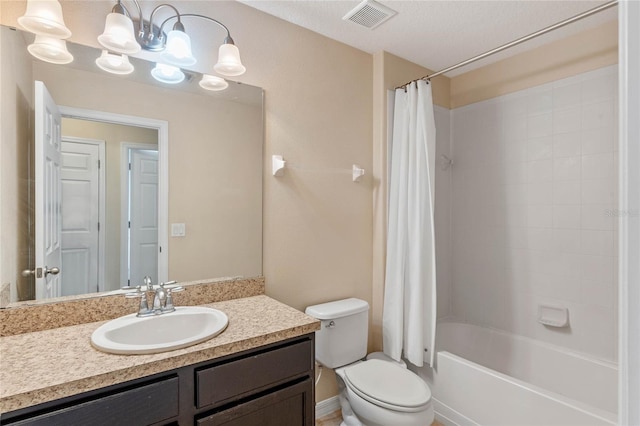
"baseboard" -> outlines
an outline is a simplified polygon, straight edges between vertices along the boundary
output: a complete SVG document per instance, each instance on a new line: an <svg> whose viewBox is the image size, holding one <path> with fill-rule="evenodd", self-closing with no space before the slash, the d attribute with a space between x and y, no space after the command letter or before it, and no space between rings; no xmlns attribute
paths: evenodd
<svg viewBox="0 0 640 426"><path fill-rule="evenodd" d="M316 419L320 418L332 413L340 408L339 398L336 394L336 396L326 399L317 403L315 409Z"/></svg>

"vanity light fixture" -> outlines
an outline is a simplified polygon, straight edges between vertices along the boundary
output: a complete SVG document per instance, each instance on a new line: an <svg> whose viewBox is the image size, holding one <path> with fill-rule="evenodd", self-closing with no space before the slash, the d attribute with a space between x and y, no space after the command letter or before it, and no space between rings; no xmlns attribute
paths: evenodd
<svg viewBox="0 0 640 426"><path fill-rule="evenodd" d="M200 14L181 14L172 4L162 4L154 8L148 20L143 17L138 0L131 0L137 10L137 18L133 17L126 7L122 4L122 0L116 0L117 2L108 16L105 26L105 31L97 40L107 49L120 53L131 54L120 46L126 40L130 41L135 40L142 49L153 51L162 51L161 62L178 67L186 67L194 65L197 61L191 51L191 41L182 22L182 18L194 18L203 19L214 23L226 30L226 36L219 50L219 57L214 69L218 74L226 76L239 76L247 70L241 63L239 51L233 40L227 27L215 19ZM158 11L163 8L169 8L173 10L174 14L166 19L158 26L155 19ZM169 33L165 34L164 27L172 19L177 20ZM116 20L113 15L119 15Z"/></svg>
<svg viewBox="0 0 640 426"><path fill-rule="evenodd" d="M223 79L219 77L205 74L199 83L200 87L206 90L215 91L220 91L224 90L229 86L228 82Z"/></svg>
<svg viewBox="0 0 640 426"><path fill-rule="evenodd" d="M103 50L101 56L95 60L97 66L101 69L114 74L123 75L131 74L134 70L134 66L130 62L127 55L121 54L117 54L111 53L106 50Z"/></svg>
<svg viewBox="0 0 640 426"><path fill-rule="evenodd" d="M67 64L73 61L73 57L67 49L65 40L43 35L36 35L34 43L30 44L27 49L31 55L43 61L55 64Z"/></svg>
<svg viewBox="0 0 640 426"><path fill-rule="evenodd" d="M240 59L240 53L227 27L215 19L200 14L182 14L171 4L160 4L153 9L147 21L144 17L138 0L129 0L135 7L138 16L132 16L121 0L116 0L116 4L106 17L104 31L98 38L98 42L106 49L95 62L101 69L118 74L126 74L133 71L133 66L129 62L127 56L137 53L142 49L161 53L160 60L152 71L152 76L163 83L176 84L185 79L184 73L178 68L193 66L197 61L191 50L191 41L182 22L182 18L197 18L212 22L224 29L227 34L219 48L218 62L213 67L215 72L223 76L238 76L244 74L246 70ZM71 33L64 24L61 5L57 0L27 0L27 9L24 15L17 20L25 29L39 35L48 35L55 38L58 42L37 41L29 51L35 56L45 60L45 47L49 46L50 55L47 60L54 63L68 63L72 57L60 39L69 37ZM207 90L221 90L229 84L223 79L205 75L199 85ZM157 12L165 7L173 10L173 14L157 26L154 22ZM172 20L176 20L168 34L163 31L166 24ZM65 62L57 62L63 57Z"/></svg>

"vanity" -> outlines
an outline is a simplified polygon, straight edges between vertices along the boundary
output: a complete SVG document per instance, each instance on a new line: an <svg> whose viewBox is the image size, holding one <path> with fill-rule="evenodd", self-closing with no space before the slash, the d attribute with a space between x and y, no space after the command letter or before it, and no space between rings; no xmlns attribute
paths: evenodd
<svg viewBox="0 0 640 426"><path fill-rule="evenodd" d="M221 334L200 344L172 351L146 355L118 355L102 353L90 345L90 334L105 321L80 324L7 336L0 338L3 368L0 374L0 424L5 425L306 425L314 425L314 334L320 323L307 315L262 294L202 304L225 312L229 319L228 328Z"/></svg>

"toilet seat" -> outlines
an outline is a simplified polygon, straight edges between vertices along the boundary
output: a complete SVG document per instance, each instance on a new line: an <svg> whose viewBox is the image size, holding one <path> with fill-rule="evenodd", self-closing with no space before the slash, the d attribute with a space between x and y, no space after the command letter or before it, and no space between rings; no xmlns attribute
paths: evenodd
<svg viewBox="0 0 640 426"><path fill-rule="evenodd" d="M425 382L412 372L392 363L376 359L371 359L345 368L344 372L345 382L358 396L375 405L395 411L406 412L418 412L424 410L431 400L431 392Z"/></svg>

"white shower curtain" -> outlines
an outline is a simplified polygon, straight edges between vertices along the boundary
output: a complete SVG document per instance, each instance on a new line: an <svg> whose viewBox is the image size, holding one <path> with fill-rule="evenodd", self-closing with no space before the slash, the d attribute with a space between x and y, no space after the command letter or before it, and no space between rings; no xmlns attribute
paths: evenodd
<svg viewBox="0 0 640 426"><path fill-rule="evenodd" d="M433 366L436 322L436 272L434 226L435 162L435 126L431 86L428 82L420 80L410 84L405 91L397 88L395 95L389 188L389 204L386 269L383 316L383 351L394 359L399 360L403 352L405 358L419 367L425 362Z"/></svg>

